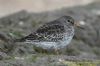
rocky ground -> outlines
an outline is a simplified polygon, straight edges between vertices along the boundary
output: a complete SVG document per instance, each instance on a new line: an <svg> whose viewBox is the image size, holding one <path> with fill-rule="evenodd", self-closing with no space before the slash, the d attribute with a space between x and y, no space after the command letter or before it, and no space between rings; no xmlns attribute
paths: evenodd
<svg viewBox="0 0 100 66"><path fill-rule="evenodd" d="M100 3L94 3L84 6L80 6L68 8L63 8L58 10L47 12L40 13L36 13L28 12L23 10L19 12L13 14L0 18L0 54L0 66L64 66L68 65L68 61L95 61L100 59L100 39L100 9L99 5ZM64 15L68 15L72 16L75 20L76 22L79 21L81 25L82 29L76 28L75 29L75 34L74 38L70 44L66 47L67 49L65 53L63 54L56 54L40 53L36 52L31 44L19 43L15 43L12 41L16 38L20 38L29 34L33 31L37 29L39 26L48 21L50 21L62 16ZM63 61L64 63L61 62Z"/></svg>

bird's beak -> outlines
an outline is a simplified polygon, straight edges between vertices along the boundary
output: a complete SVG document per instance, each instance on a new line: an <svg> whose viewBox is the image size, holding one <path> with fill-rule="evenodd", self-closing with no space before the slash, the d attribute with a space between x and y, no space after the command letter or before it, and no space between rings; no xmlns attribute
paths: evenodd
<svg viewBox="0 0 100 66"><path fill-rule="evenodd" d="M79 22L75 22L74 25L74 26L79 27L80 26Z"/></svg>
<svg viewBox="0 0 100 66"><path fill-rule="evenodd" d="M76 23L75 21L74 26L79 28L81 29L84 29L83 25L85 25L85 22L81 21L77 22Z"/></svg>

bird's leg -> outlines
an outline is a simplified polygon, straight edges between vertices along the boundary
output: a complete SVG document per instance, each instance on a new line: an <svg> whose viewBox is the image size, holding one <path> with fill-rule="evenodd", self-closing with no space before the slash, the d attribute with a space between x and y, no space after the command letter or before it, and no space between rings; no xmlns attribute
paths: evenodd
<svg viewBox="0 0 100 66"><path fill-rule="evenodd" d="M58 56L59 54L58 48L55 48L55 51Z"/></svg>
<svg viewBox="0 0 100 66"><path fill-rule="evenodd" d="M55 46L54 44L54 50L57 55L61 54L60 53L60 50L59 45L62 43L58 42Z"/></svg>
<svg viewBox="0 0 100 66"><path fill-rule="evenodd" d="M54 48L56 54L58 55L56 56L58 60L58 62L62 60L63 60L63 59L59 57L60 53L60 48L59 47L61 46L59 46L61 43L62 42L58 42L57 47L55 44L54 46L55 50Z"/></svg>
<svg viewBox="0 0 100 66"><path fill-rule="evenodd" d="M58 49L56 45L54 45L54 52L58 55L59 54Z"/></svg>
<svg viewBox="0 0 100 66"><path fill-rule="evenodd" d="M54 51L56 54L56 58L59 60L58 54L59 55L58 47L55 45L54 46Z"/></svg>

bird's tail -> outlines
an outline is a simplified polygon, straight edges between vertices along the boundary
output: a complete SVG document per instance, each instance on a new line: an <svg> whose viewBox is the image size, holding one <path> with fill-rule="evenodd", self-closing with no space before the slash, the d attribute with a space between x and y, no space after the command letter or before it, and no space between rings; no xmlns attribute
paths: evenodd
<svg viewBox="0 0 100 66"><path fill-rule="evenodd" d="M25 38L22 38L18 39L14 39L14 42L25 42L26 39Z"/></svg>
<svg viewBox="0 0 100 66"><path fill-rule="evenodd" d="M34 40L34 37L38 37L36 36L35 36L32 34L29 35L19 39L15 39L14 42L25 42L27 40Z"/></svg>

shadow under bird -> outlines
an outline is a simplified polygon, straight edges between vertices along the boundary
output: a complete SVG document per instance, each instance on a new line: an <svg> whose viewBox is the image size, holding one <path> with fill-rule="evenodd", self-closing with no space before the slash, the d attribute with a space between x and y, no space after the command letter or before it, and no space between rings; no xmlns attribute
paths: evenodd
<svg viewBox="0 0 100 66"><path fill-rule="evenodd" d="M38 29L27 36L24 37L20 39L17 39L16 42L21 42L30 43L37 47L39 47L45 49L58 49L65 48L71 41L74 35L74 19L72 17L68 16L63 16L53 21L49 22L46 23L38 28Z"/></svg>

